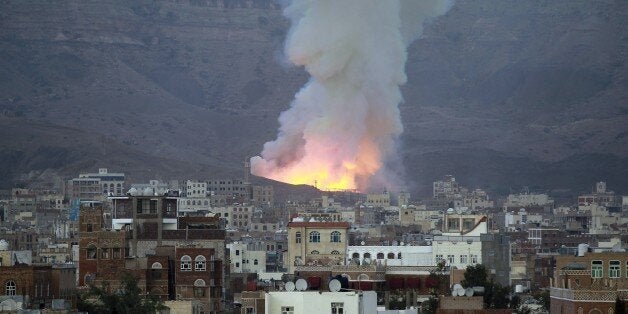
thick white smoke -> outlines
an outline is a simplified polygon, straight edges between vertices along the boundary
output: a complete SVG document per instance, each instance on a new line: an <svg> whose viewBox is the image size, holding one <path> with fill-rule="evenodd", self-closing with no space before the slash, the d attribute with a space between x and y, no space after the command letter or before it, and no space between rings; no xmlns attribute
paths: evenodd
<svg viewBox="0 0 628 314"><path fill-rule="evenodd" d="M431 18L444 14L451 6L451 1L445 0L292 0L283 13L293 22L284 49L291 63L304 67L311 76L310 80L297 94L290 108L279 116L280 127L277 139L265 144L261 156L251 158L252 174L295 184L317 184L321 188L367 189L373 177L378 176L380 181L387 181L386 161L396 156L395 141L403 130L398 105L403 99L398 87L406 82L405 67L407 46L421 34L424 23Z"/></svg>

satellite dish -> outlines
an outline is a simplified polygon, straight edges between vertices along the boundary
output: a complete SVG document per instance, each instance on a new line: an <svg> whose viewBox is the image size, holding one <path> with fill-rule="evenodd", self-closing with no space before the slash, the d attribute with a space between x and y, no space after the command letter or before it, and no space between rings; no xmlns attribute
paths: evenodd
<svg viewBox="0 0 628 314"><path fill-rule="evenodd" d="M341 285L340 281L336 279L332 279L329 283L329 290L332 292L336 292L340 291L341 287Z"/></svg>
<svg viewBox="0 0 628 314"><path fill-rule="evenodd" d="M365 244L365 242L363 241L361 241L361 245L364 246Z"/></svg>
<svg viewBox="0 0 628 314"><path fill-rule="evenodd" d="M469 297L473 296L474 292L473 288L472 288L468 287L470 288L465 289L465 296Z"/></svg>
<svg viewBox="0 0 628 314"><path fill-rule="evenodd" d="M465 289L459 284L455 284L453 288L452 296L464 296L465 294Z"/></svg>
<svg viewBox="0 0 628 314"><path fill-rule="evenodd" d="M295 290L295 284L292 282L286 282L285 285L285 290L289 292L291 292Z"/></svg>
<svg viewBox="0 0 628 314"><path fill-rule="evenodd" d="M307 290L308 286L307 281L303 279L298 279L296 282L295 287L296 285L296 290L300 291L304 291Z"/></svg>

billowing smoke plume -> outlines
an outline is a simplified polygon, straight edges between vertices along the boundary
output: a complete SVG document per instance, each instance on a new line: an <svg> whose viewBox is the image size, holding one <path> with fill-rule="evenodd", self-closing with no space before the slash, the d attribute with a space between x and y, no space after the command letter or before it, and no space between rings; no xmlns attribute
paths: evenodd
<svg viewBox="0 0 628 314"><path fill-rule="evenodd" d="M283 12L292 22L285 49L286 55L293 64L305 67L312 78L296 95L291 107L279 116L280 127L277 139L265 144L261 156L251 158L252 174L294 184L316 184L323 189L353 189L366 190L375 177L381 182L391 183L385 164L397 156L395 142L403 131L398 104L403 100L399 87L407 81L404 70L407 46L421 34L423 24L431 18L444 14L451 6L451 1L445 0L292 0Z"/></svg>

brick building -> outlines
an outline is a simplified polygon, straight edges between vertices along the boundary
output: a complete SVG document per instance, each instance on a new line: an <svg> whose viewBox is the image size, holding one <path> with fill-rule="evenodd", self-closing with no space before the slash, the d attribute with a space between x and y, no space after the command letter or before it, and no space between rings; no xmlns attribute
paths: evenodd
<svg viewBox="0 0 628 314"><path fill-rule="evenodd" d="M0 284L2 284L2 295L18 300L24 300L26 308L40 309L47 308L51 308L52 301L55 299L64 299L68 304L68 306L75 306L76 302L75 294L76 288L75 280L76 276L76 268L72 265L32 265L0 266Z"/></svg>
<svg viewBox="0 0 628 314"><path fill-rule="evenodd" d="M625 305L628 300L628 252L587 252L581 246L577 256L566 255L556 256L556 268L550 291L551 303L551 313L615 313L616 299L623 300Z"/></svg>

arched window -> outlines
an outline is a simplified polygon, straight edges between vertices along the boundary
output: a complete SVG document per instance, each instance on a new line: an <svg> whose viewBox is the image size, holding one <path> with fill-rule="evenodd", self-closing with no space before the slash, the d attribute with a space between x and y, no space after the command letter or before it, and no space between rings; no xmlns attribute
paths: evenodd
<svg viewBox="0 0 628 314"><path fill-rule="evenodd" d="M377 259L384 259L384 254L380 252L381 253L377 253Z"/></svg>
<svg viewBox="0 0 628 314"><path fill-rule="evenodd" d="M180 270L185 271L190 271L191 269L191 257L187 255L185 255L181 257L181 261Z"/></svg>
<svg viewBox="0 0 628 314"><path fill-rule="evenodd" d="M309 233L309 242L314 242L319 243L320 241L320 233L316 231L313 231Z"/></svg>
<svg viewBox="0 0 628 314"><path fill-rule="evenodd" d="M341 233L338 231L334 231L331 233L330 242L336 243L341 242Z"/></svg>
<svg viewBox="0 0 628 314"><path fill-rule="evenodd" d="M395 254L391 252L392 253L388 253L387 255L387 259L395 259Z"/></svg>
<svg viewBox="0 0 628 314"><path fill-rule="evenodd" d="M206 269L206 258L204 257L205 256L199 255L195 257L195 270L198 271L205 271Z"/></svg>
<svg viewBox="0 0 628 314"><path fill-rule="evenodd" d="M340 252L336 250L334 250L330 253L333 255L340 255Z"/></svg>
<svg viewBox="0 0 628 314"><path fill-rule="evenodd" d="M371 254L369 253L365 253L364 255L364 259L369 258L371 258Z"/></svg>
<svg viewBox="0 0 628 314"><path fill-rule="evenodd" d="M356 252L352 254L352 258L354 258L355 259L360 257L359 253Z"/></svg>
<svg viewBox="0 0 628 314"><path fill-rule="evenodd" d="M206 284L204 280L202 279L196 279L194 282L194 286L197 287L202 287L206 286Z"/></svg>
<svg viewBox="0 0 628 314"><path fill-rule="evenodd" d="M16 285L14 281L10 280L6 282L5 287L5 295L10 296L16 295Z"/></svg>
<svg viewBox="0 0 628 314"><path fill-rule="evenodd" d="M301 232L296 232L295 237L295 242L297 243L301 243L302 239L302 237Z"/></svg>

